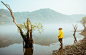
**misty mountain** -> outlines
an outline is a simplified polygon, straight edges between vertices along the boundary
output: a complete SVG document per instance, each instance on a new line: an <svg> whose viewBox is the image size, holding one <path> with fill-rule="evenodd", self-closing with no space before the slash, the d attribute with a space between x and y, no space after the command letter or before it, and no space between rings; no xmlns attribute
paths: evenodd
<svg viewBox="0 0 86 55"><path fill-rule="evenodd" d="M67 15L59 13L53 10L46 8L48 9L42 9L31 12L25 11L27 12L13 12L15 18L17 22L18 23L22 23L26 22L27 18L29 17L32 23L38 22L45 23L72 23L78 21L82 19L82 17L86 16L86 15L79 14L73 15ZM0 24L7 24L11 23L12 25L13 21L11 15L9 11L5 9L0 9Z"/></svg>
<svg viewBox="0 0 86 55"><path fill-rule="evenodd" d="M74 15L70 15L70 17L74 20L78 21L82 19L84 17L86 17L86 15L80 14L76 14Z"/></svg>

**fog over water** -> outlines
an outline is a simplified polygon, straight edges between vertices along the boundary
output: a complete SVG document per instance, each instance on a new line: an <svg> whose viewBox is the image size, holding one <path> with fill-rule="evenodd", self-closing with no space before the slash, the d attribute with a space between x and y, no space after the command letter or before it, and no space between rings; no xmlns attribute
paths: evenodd
<svg viewBox="0 0 86 55"><path fill-rule="evenodd" d="M63 46L70 45L74 43L74 39L73 34L74 29L72 25L73 24L67 23L63 23L65 24L43 24L44 29L44 33L43 31L40 35L38 31L34 31L33 33L33 37L34 45L33 43L34 50L33 55L44 54L48 54L48 55L52 54L52 50L55 50L59 48L60 47L60 43L58 42L58 38L59 30L58 30L60 27L63 28L64 36L63 42ZM20 38L20 34L17 29L16 25L0 25L0 39L4 39L0 42L4 44L5 45L0 44L1 48L0 49L0 54L6 54L4 55L9 54L15 54L14 52L16 52L16 54L22 54L23 54L23 48L22 41L19 40L22 40L22 38ZM84 37L78 33L80 33L81 32L76 32L76 37L78 41ZM83 30L83 26L82 25L78 23L74 23L74 25L77 24L78 25L77 30ZM13 50L16 49L17 49L18 47L18 51ZM11 39L8 39L9 37ZM7 44L8 41L9 44ZM7 39L5 39L6 37ZM13 43L12 41L13 39ZM18 39L19 41L17 41Z"/></svg>

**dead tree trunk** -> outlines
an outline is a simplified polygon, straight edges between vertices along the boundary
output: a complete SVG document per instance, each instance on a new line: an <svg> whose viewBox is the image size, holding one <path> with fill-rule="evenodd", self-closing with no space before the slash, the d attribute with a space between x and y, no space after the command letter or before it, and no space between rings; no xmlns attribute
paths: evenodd
<svg viewBox="0 0 86 55"><path fill-rule="evenodd" d="M27 32L27 40L29 40L29 21L30 21L28 17L27 22L27 29L28 27Z"/></svg>
<svg viewBox="0 0 86 55"><path fill-rule="evenodd" d="M29 33L30 33L29 30L29 21L31 24L29 17L27 20L27 28L28 26L27 34L25 36L22 31L22 30L18 25L16 21L14 15L13 17L13 13L11 9L10 10L10 6L1 1L9 10L13 19L13 21L20 31L20 33L22 37L24 42L23 43L25 42L25 46L26 48L31 47L32 47L33 39L30 40L32 41L30 41ZM31 37L32 38L32 31L31 32L31 35L30 35ZM31 25L31 29L32 30L32 26ZM25 23L24 24L25 26ZM26 39L26 37L27 37L27 38Z"/></svg>
<svg viewBox="0 0 86 55"><path fill-rule="evenodd" d="M14 15L13 17L12 9L11 11L10 6L1 1L9 10L13 19L13 21L16 25L20 31L20 33L23 39L24 39L23 35L24 37L22 30L18 25L16 21Z"/></svg>
<svg viewBox="0 0 86 55"><path fill-rule="evenodd" d="M29 18L27 20L27 29L28 27L27 34L26 45L25 46L26 48L31 47L33 47L33 43L32 34L32 25ZM31 25L31 31L29 28L29 22ZM30 38L29 36L30 33Z"/></svg>
<svg viewBox="0 0 86 55"><path fill-rule="evenodd" d="M74 39L74 43L78 42L77 41L75 34L78 26L76 25L74 26L73 24L74 30L74 35L73 33Z"/></svg>
<svg viewBox="0 0 86 55"><path fill-rule="evenodd" d="M33 46L33 42L32 35L32 23L31 25L30 36L30 40L31 46Z"/></svg>

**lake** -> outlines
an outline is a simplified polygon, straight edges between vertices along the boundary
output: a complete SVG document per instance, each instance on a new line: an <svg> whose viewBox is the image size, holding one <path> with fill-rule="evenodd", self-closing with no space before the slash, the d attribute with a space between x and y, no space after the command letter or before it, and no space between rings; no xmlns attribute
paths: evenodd
<svg viewBox="0 0 86 55"><path fill-rule="evenodd" d="M71 23L65 23L63 24L43 24L44 28L44 32L40 34L39 33L38 31L34 31L33 34L33 40L34 44L33 42L33 48L25 49L23 49L23 41L21 37L19 32L17 31L17 27L14 25L0 25L0 55L23 55L28 52L28 54L33 55L31 54L36 55L52 55L52 51L54 50L58 50L60 48L60 44L58 40L58 38L59 30L58 30L60 27L63 28L64 35L63 44L64 48L66 45L70 45L74 43L74 39L73 34L75 32L71 32L75 30L74 29ZM79 42L80 39L84 39L82 38L85 37L79 34L81 32L76 32L76 37ZM77 30L82 30L83 28L83 26L82 25L77 23L73 23L74 25L77 24L78 25Z"/></svg>

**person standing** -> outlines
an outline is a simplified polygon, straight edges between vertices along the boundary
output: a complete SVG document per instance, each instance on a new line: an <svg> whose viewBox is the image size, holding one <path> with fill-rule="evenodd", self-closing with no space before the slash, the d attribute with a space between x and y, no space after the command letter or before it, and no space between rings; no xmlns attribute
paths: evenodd
<svg viewBox="0 0 86 55"><path fill-rule="evenodd" d="M63 46L63 40L62 42L63 37L63 33L62 28L59 28L59 32L58 39L61 44L60 45L62 48Z"/></svg>

